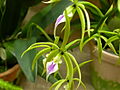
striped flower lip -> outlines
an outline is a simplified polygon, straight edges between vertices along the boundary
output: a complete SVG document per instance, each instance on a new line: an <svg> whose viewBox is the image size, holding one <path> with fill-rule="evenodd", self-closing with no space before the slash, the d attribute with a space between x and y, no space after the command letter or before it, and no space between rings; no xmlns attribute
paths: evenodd
<svg viewBox="0 0 120 90"><path fill-rule="evenodd" d="M48 61L46 67L47 71L47 75L49 75L57 71L58 69L58 64L57 64L53 61L49 62Z"/></svg>

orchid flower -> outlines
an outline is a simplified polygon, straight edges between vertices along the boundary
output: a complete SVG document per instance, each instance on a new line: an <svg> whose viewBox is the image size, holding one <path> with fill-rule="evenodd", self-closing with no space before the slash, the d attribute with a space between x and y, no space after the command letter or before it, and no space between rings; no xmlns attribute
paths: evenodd
<svg viewBox="0 0 120 90"><path fill-rule="evenodd" d="M65 22L65 17L62 13L62 15L60 15L57 19L55 23L55 29L56 29L58 25L64 22Z"/></svg>
<svg viewBox="0 0 120 90"><path fill-rule="evenodd" d="M60 15L57 19L55 23L55 28L60 24L66 21L64 14ZM72 12L68 14L68 17L72 17L73 16Z"/></svg>
<svg viewBox="0 0 120 90"><path fill-rule="evenodd" d="M58 64L53 61L49 61L51 62L47 62L46 67L47 70L47 74L48 76L53 73L57 71L58 69Z"/></svg>
<svg viewBox="0 0 120 90"><path fill-rule="evenodd" d="M47 58L50 54L51 53L47 54L46 53L46 58L43 59L43 64L45 69L46 67L46 70L45 70L47 73L46 81L47 80L50 74L55 73L58 69L58 64L61 64L62 62L61 58L61 54L60 53L55 56L50 62L47 62Z"/></svg>
<svg viewBox="0 0 120 90"><path fill-rule="evenodd" d="M46 64L47 74L49 75L57 71L58 69L58 64L61 64L62 63L61 56L60 54L59 54L52 59L52 61L46 63L47 58L49 55L50 54L46 54L46 58L44 59L43 60L43 64L45 68L45 62Z"/></svg>
<svg viewBox="0 0 120 90"><path fill-rule="evenodd" d="M55 30L57 26L62 23L66 21L65 16L63 11L63 15L62 13L57 19L55 23ZM68 15L68 17L72 17L74 14L74 10L73 12L74 8L72 5L70 6L67 8L66 8Z"/></svg>
<svg viewBox="0 0 120 90"><path fill-rule="evenodd" d="M64 22L66 22L66 20L64 12L62 12L64 13L60 15L57 19L55 23L54 32L55 37L56 35L56 29L58 25ZM72 5L70 6L67 8L66 8L68 15L66 15L70 18L72 18L75 12L75 10L73 6Z"/></svg>

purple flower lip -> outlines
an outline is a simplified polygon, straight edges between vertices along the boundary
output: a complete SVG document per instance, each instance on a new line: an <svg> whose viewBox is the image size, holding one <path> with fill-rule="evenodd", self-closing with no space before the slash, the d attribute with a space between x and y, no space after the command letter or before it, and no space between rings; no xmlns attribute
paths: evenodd
<svg viewBox="0 0 120 90"><path fill-rule="evenodd" d="M53 61L49 62L47 62L47 66L46 64L47 70L47 74L49 75L57 71L58 69L58 64L57 64Z"/></svg>
<svg viewBox="0 0 120 90"><path fill-rule="evenodd" d="M62 13L62 15L60 15L57 19L55 23L55 29L56 29L58 25L66 21L65 17ZM73 16L72 12L68 14L68 17L72 17Z"/></svg>
<svg viewBox="0 0 120 90"><path fill-rule="evenodd" d="M53 72L53 70L55 66L55 65L52 61L52 63L48 68L48 73Z"/></svg>
<svg viewBox="0 0 120 90"><path fill-rule="evenodd" d="M57 18L55 25L55 29L60 23L65 22L65 18L63 14L61 15Z"/></svg>

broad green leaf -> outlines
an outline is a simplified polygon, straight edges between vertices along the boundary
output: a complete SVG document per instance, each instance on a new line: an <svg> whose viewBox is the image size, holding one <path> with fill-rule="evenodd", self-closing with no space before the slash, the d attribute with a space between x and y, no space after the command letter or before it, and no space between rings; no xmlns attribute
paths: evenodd
<svg viewBox="0 0 120 90"><path fill-rule="evenodd" d="M34 82L37 74L37 65L36 67L33 72L32 69L32 65L33 59L36 53L36 51L34 50L32 50L27 53L21 58L21 54L25 51L23 50L26 50L31 44L36 42L35 38L34 38L27 40L23 40L21 39L13 41L7 42L4 44L5 48L9 50L16 58L23 72L27 78L29 80Z"/></svg>
<svg viewBox="0 0 120 90"><path fill-rule="evenodd" d="M28 34L28 32L31 32L30 29L33 25L32 24L34 23L38 25L42 26L42 23L44 20L42 20L44 16L46 16L47 13L51 10L52 6L50 5L46 7L39 12L31 18L29 22L23 27L23 34L27 34L26 33ZM35 31L37 31L36 29ZM45 23L45 22L44 21L44 23ZM40 24L39 25L39 23L40 23ZM47 26L47 25L46 24L46 26ZM43 28L44 27L42 27L42 28Z"/></svg>

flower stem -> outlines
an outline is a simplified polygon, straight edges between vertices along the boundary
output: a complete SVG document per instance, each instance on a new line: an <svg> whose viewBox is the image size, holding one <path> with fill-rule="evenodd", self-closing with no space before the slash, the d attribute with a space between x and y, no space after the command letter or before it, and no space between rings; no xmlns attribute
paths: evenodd
<svg viewBox="0 0 120 90"><path fill-rule="evenodd" d="M69 18L67 14L67 11L65 9L65 16L66 20L65 27L64 35L63 42L61 46L61 50L64 50L66 44L67 44L70 34L70 22Z"/></svg>

